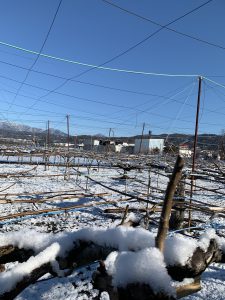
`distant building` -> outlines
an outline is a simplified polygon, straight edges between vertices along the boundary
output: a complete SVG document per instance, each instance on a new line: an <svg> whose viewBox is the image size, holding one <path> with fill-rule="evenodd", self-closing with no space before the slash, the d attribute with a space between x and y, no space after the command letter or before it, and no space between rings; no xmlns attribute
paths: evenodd
<svg viewBox="0 0 225 300"><path fill-rule="evenodd" d="M145 154L152 153L155 151L162 152L164 147L164 139L145 138L142 139L140 138L136 139L135 140L134 152L135 154L139 153L143 153Z"/></svg>
<svg viewBox="0 0 225 300"><path fill-rule="evenodd" d="M85 139L83 143L84 145L84 150L97 150L100 143L100 141L96 139L92 138L88 138L90 139Z"/></svg>
<svg viewBox="0 0 225 300"><path fill-rule="evenodd" d="M179 145L179 155L180 155L184 157L191 157L192 155L192 150L190 150L189 145L188 143L183 143Z"/></svg>

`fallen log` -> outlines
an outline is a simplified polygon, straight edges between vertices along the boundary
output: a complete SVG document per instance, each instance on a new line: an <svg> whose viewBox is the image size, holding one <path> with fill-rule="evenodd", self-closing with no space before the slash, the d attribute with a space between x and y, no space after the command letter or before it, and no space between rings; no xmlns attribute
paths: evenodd
<svg viewBox="0 0 225 300"><path fill-rule="evenodd" d="M177 299L172 295L169 295L164 292L154 292L150 285L143 283L130 283L125 286L121 287L117 287L113 286L113 280L112 276L108 274L105 267L104 262L100 261L98 269L93 274L92 279L93 287L101 292L107 291L111 300L173 300Z"/></svg>
<svg viewBox="0 0 225 300"><path fill-rule="evenodd" d="M0 204L7 204L12 203L10 204L19 203L37 203L50 202L68 200L78 198L90 198L101 197L109 195L108 193L89 194L81 193L79 194L72 194L58 195L50 196L46 198L42 198L38 199L37 198L23 199L0 199Z"/></svg>
<svg viewBox="0 0 225 300"><path fill-rule="evenodd" d="M6 291L4 289L3 293L0 289L0 300L10 300L15 298L19 294L28 286L36 281L45 274L50 273L55 276L68 275L75 267L79 267L83 265L86 265L100 259L105 259L111 252L115 250L111 247L105 247L89 242L79 241L81 242L77 242L73 249L72 249L64 256L57 256L56 259L57 266L56 271L54 267L55 263L52 266L51 261L46 263L46 261L42 264L34 269L28 274L24 276L20 276L15 284L11 286L11 288ZM66 274L60 270L64 270L67 269ZM37 257L31 257L30 259L34 259ZM0 277L0 284L2 284L1 281L1 274ZM29 263L29 260L28 261L23 264ZM43 253L41 253L36 256L39 256ZM52 245L48 247L49 249ZM7 276L7 271L5 273ZM10 277L7 279L10 280Z"/></svg>
<svg viewBox="0 0 225 300"><path fill-rule="evenodd" d="M45 274L50 273L56 276L66 275L61 271L67 269L72 270L76 267L83 266L98 260L104 260L113 251L120 249L126 251L131 256L136 253L143 251L148 252L155 251L161 254L154 246L154 236L142 229L131 229L127 230L122 227L118 227L114 229L93 231L90 229L81 230L76 233L69 234L62 238L56 239L54 243L49 246L42 252L35 257L31 257L24 264L28 263L32 260L32 269L23 276L19 276L18 280L12 284L10 274L10 270L0 274L0 285L4 287L5 283L12 285L6 289L0 290L0 299L5 300L12 299L22 291L26 287ZM192 278L199 277L208 265L215 261L221 261L222 253L217 244L215 239L209 240L209 245L206 252L198 246L191 257L184 266L180 264L164 266L163 272L170 275L174 280L182 280L187 277ZM156 293L155 290L153 294L155 298L150 298L152 294L151 287L145 286L147 282L137 282L133 281L128 283L130 289L118 287L116 296L114 295L118 299L174 299L171 295ZM14 252L11 245L0 248L3 254L9 255ZM109 283L107 276L101 279L101 271L99 281L104 287L104 279ZM148 262L146 272L149 266L149 274L151 274L151 262ZM22 266L19 264L11 271L15 274L16 270ZM60 247L64 247L63 253L59 252ZM152 261L155 263L157 256L153 256ZM142 235L137 240L137 232ZM144 255L144 264L146 268L146 260ZM38 261L43 263L36 264L36 257ZM47 260L46 255L51 255ZM137 270L137 264L133 267ZM130 238L134 236L134 241ZM127 268L131 264L126 264ZM6 274L6 276L1 276L1 274ZM107 292L110 287L106 287ZM25 265L25 271L28 267ZM125 266L122 266L122 272ZM158 267L154 269L158 271ZM144 295L140 294L144 291ZM130 262L136 260L129 260Z"/></svg>
<svg viewBox="0 0 225 300"><path fill-rule="evenodd" d="M12 300L18 295L27 287L31 284L35 283L39 278L48 273L50 273L52 272L52 268L49 262L48 264L44 264L30 273L29 275L25 277L19 282L17 284L12 290L8 291L3 294L0 294L0 300Z"/></svg>
<svg viewBox="0 0 225 300"><path fill-rule="evenodd" d="M181 281L185 278L195 278L200 276L210 264L214 262L218 262L222 260L222 251L220 250L218 245L215 239L211 239L207 251L205 251L199 247L197 247L192 256L186 263L184 266L180 265L181 264L173 265L167 265L168 274L175 280L180 281Z"/></svg>
<svg viewBox="0 0 225 300"><path fill-rule="evenodd" d="M34 254L34 251L31 249L20 249L11 245L6 245L8 246L4 246L0 247L0 264L5 264L9 262L16 262L14 261L22 262L26 261L28 258Z"/></svg>
<svg viewBox="0 0 225 300"><path fill-rule="evenodd" d="M182 298L197 292L201 290L201 283L199 278L196 278L193 283L189 283L189 284L182 285L176 288L176 292L177 298L178 299Z"/></svg>

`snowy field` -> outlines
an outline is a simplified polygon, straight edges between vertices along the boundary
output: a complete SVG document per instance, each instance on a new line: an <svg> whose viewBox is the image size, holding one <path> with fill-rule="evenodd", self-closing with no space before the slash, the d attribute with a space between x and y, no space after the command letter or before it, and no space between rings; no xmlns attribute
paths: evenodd
<svg viewBox="0 0 225 300"><path fill-rule="evenodd" d="M149 169L132 170L126 173L130 177L122 181L123 170L116 168L101 168L91 167L68 168L56 166L49 166L46 171L44 166L19 165L20 164L1 164L0 173L0 200L0 243L4 236L12 232L24 230L34 230L39 233L57 234L71 233L83 228L115 228L121 221L124 213L105 213L104 210L108 208L125 208L128 203L129 208L133 208L133 212L127 215L126 220L139 220L144 216L143 211L146 207L146 203L137 201L119 193L116 190L154 201L159 201L163 199L168 180L164 170ZM36 299L108 299L107 293L103 293L99 298L99 291L93 288L91 278L93 271L97 269L98 263L94 262L83 267L75 269L70 275L62 277L54 277L49 274L43 276L34 284L26 288L21 294L16 297L17 300ZM187 300L208 299L224 300L225 288L224 282L225 276L225 265L216 263L210 265L202 275L202 290L193 295L182 298ZM196 185L209 190L202 190L198 187L194 192L193 199L209 206L217 205L225 208L225 187L223 182L218 182L213 180L196 180ZM210 226L216 228L217 232L224 236L224 213L208 215L196 210L191 214L196 226ZM147 229L155 235L160 214L156 211L152 216ZM13 270L19 262L5 264L7 271ZM30 244L34 243L35 235L30 237ZM90 176L94 181L89 180L85 175ZM150 197L146 196L150 191ZM189 199L189 193L185 197ZM114 190L107 189L106 186ZM214 193L215 189L219 193ZM41 215L37 211L42 211ZM26 211L26 215L21 214Z"/></svg>

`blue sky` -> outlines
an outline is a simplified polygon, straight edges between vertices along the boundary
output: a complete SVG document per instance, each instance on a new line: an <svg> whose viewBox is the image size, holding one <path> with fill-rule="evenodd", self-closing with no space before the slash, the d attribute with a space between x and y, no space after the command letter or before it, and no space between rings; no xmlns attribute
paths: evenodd
<svg viewBox="0 0 225 300"><path fill-rule="evenodd" d="M66 115L70 114L71 134L108 134L111 127L116 136L131 135L141 133L143 121L146 125L145 128L156 134L163 133L194 133L196 103L198 86L197 77L167 77L132 74L95 69L81 75L80 74L90 68L39 57L32 69L28 72L36 58L35 55L0 45L0 94L1 104L0 119L45 128L48 119L51 126L66 131ZM100 65L126 50L160 28L147 21L127 13L100 0L63 0L51 31L43 49L42 53L95 65ZM134 49L105 65L107 67L148 72L175 74L199 74L225 85L225 49L208 45L164 29ZM15 1L9 0L0 2L0 41L39 52L45 39L59 2L55 0L25 0ZM225 47L225 20L224 16L225 2L221 0L214 0L196 11L169 26L170 28L221 46ZM164 25L207 1L163 0L123 0L112 0L111 2L137 14ZM224 129L225 103L225 89L203 79L199 133L219 133Z"/></svg>

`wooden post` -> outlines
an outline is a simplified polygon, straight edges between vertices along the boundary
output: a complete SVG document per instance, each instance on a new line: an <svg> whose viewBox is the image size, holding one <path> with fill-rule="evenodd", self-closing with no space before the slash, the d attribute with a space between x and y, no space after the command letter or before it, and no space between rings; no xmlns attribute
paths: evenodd
<svg viewBox="0 0 225 300"><path fill-rule="evenodd" d="M199 80L198 91L197 105L196 114L195 132L194 145L192 161L192 173L193 174L195 170L195 166L196 154L197 147L198 131L199 117L200 105L201 91L202 77L200 76L199 75L198 82ZM190 204L192 204L193 189L194 183L194 176L192 175L191 177L191 183L190 200ZM191 224L191 208L189 211L189 218L188 225L190 228Z"/></svg>
<svg viewBox="0 0 225 300"><path fill-rule="evenodd" d="M140 144L139 149L139 155L141 153L141 149L143 140L144 131L145 127L145 123L143 123L142 131Z"/></svg>
<svg viewBox="0 0 225 300"><path fill-rule="evenodd" d="M156 239L156 246L162 253L164 249L164 241L166 237L169 226L169 222L171 210L173 202L174 192L175 194L176 187L182 175L182 170L184 165L184 161L182 157L178 155L174 168L172 175L167 187L164 202L160 219L158 231Z"/></svg>
<svg viewBox="0 0 225 300"><path fill-rule="evenodd" d="M69 123L69 115L66 116L67 120L67 148L69 154L69 148L70 138Z"/></svg>
<svg viewBox="0 0 225 300"><path fill-rule="evenodd" d="M46 138L46 147L45 148L46 150L49 149L50 139L50 122L48 119L47 123L47 127Z"/></svg>
<svg viewBox="0 0 225 300"><path fill-rule="evenodd" d="M47 129L46 140L46 144L45 151L46 149L45 154L45 172L47 169L48 162L48 158L47 149L49 152L50 140L50 122L48 119L47 124Z"/></svg>
<svg viewBox="0 0 225 300"><path fill-rule="evenodd" d="M185 202L185 176L182 176L182 181L179 182L176 190L175 195L176 199L174 199L174 202L175 204L173 206L174 212L172 212L171 217L169 222L169 226L170 230L174 230L182 228L182 227L184 220L184 212L185 210L183 205ZM178 202L177 205L176 202L177 202Z"/></svg>

